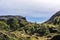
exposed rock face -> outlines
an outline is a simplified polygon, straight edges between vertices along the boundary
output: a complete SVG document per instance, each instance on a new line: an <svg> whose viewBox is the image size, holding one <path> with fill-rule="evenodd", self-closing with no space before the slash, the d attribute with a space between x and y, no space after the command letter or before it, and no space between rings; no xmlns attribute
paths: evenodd
<svg viewBox="0 0 60 40"><path fill-rule="evenodd" d="M53 15L47 22L52 23L54 22L54 18L57 17L59 17L60 15L60 11L57 11L59 12L55 12L57 13Z"/></svg>

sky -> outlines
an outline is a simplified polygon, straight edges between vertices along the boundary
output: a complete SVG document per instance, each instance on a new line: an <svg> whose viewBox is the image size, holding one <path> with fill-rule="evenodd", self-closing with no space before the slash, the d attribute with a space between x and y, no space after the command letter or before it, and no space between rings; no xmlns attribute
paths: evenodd
<svg viewBox="0 0 60 40"><path fill-rule="evenodd" d="M58 11L60 11L60 0L0 0L0 15L18 15L26 17L27 21L31 22L35 22L40 23L47 21L50 17Z"/></svg>

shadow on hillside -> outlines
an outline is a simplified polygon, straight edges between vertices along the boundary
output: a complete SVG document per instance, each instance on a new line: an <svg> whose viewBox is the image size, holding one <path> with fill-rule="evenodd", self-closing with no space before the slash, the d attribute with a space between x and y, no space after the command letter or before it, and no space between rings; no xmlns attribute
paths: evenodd
<svg viewBox="0 0 60 40"><path fill-rule="evenodd" d="M60 40L60 35L55 35L57 36L55 36L50 40Z"/></svg>

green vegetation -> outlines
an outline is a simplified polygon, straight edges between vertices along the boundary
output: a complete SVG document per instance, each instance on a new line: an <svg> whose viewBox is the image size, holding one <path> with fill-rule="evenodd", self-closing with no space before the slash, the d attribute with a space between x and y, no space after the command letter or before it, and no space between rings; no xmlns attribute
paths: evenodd
<svg viewBox="0 0 60 40"><path fill-rule="evenodd" d="M55 24L59 25L60 23L60 17L55 17L54 20L54 24Z"/></svg>
<svg viewBox="0 0 60 40"><path fill-rule="evenodd" d="M20 19L17 18L19 17L15 18L17 17L13 18L5 18L2 20L0 20L0 40L47 40L49 36L50 37L58 34L60 35L60 16L56 16L53 20L52 23L49 23L49 21L41 24L37 24L36 22L34 23L27 22L26 20L22 18ZM50 20L50 22L51 22L51 21Z"/></svg>
<svg viewBox="0 0 60 40"><path fill-rule="evenodd" d="M8 25L4 22L0 21L0 29L4 30L3 29L7 30L11 27Z"/></svg>

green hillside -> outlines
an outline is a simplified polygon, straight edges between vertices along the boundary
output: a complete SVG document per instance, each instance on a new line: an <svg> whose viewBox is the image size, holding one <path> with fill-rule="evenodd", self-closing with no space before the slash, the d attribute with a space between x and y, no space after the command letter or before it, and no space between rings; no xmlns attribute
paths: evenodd
<svg viewBox="0 0 60 40"><path fill-rule="evenodd" d="M52 40L52 38L56 35L60 35L60 11L58 12L52 16L49 20L41 24L33 23L28 22L25 17L19 16L9 16L11 15L5 16L0 16L0 40Z"/></svg>

